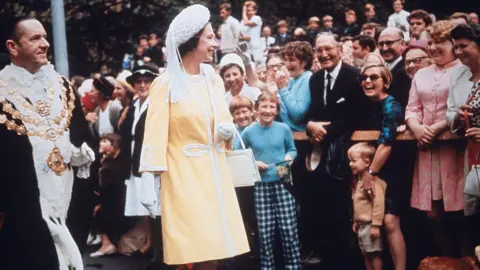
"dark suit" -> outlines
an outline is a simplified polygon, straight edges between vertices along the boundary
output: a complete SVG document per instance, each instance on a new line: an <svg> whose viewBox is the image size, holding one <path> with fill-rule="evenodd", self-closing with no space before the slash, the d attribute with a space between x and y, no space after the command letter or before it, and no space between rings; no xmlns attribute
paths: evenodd
<svg viewBox="0 0 480 270"><path fill-rule="evenodd" d="M336 179L326 172L325 165L321 164L311 173L304 169L303 180L302 193L300 197L302 226L304 230L305 239L310 239L306 245L311 249L318 251L322 258L325 269L351 269L352 259L349 244L352 238L350 217L351 213L351 176L346 179ZM368 101L363 92L357 80L359 73L358 69L342 62L341 67L332 89L327 95L327 102L324 106L325 76L325 70L321 70L312 75L310 80L311 98L311 106L306 118L310 121L321 122L332 122L326 128L327 134L321 144L322 152L325 152L329 145L342 135L347 134L359 127L364 120L364 108ZM305 164L305 159L299 158L297 170L302 170L300 164Z"/></svg>
<svg viewBox="0 0 480 270"><path fill-rule="evenodd" d="M387 92L394 97L398 101L402 107L404 112L408 102L409 93L411 86L411 79L407 74L405 70L405 64L403 58L399 63L397 63L391 71L392 75L392 82Z"/></svg>
<svg viewBox="0 0 480 270"><path fill-rule="evenodd" d="M276 36L275 37L275 41L274 45L277 46L285 46L288 42L292 41L292 36L290 34L286 33L285 36L283 36L279 34Z"/></svg>

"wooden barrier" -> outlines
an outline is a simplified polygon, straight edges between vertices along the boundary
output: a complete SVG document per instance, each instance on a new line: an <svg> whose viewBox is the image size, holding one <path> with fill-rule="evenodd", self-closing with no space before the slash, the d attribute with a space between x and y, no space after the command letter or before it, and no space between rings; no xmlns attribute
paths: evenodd
<svg viewBox="0 0 480 270"><path fill-rule="evenodd" d="M373 141L377 140L380 134L380 131L355 131L352 136L352 141ZM454 133L452 133L449 129L438 136L436 140L457 140L462 138ZM416 140L415 135L409 130L404 131L404 132L397 134L397 140ZM305 132L293 132L294 140L309 140L309 138Z"/></svg>

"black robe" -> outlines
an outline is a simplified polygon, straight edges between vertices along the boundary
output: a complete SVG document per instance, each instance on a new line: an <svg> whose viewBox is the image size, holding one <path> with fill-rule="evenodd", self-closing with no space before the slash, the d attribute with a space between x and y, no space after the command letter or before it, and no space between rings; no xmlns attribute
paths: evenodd
<svg viewBox="0 0 480 270"><path fill-rule="evenodd" d="M42 218L37 177L34 165L32 146L27 136L20 136L14 130L9 130L2 124L0 128L0 148L2 152L0 156L0 170L2 174L0 178L0 210L4 217L3 225L0 229L0 270L16 270L31 269L54 270L59 269L59 264L54 243L50 232L44 219ZM74 146L79 147L85 142L88 136L88 126L81 107L80 100L77 95L70 126L70 141ZM74 91L67 80L63 77L63 85L68 89L67 95L68 99L70 91ZM11 116L3 111L3 107L0 103L0 112L6 115L10 121ZM21 121L16 120L17 124L22 124Z"/></svg>

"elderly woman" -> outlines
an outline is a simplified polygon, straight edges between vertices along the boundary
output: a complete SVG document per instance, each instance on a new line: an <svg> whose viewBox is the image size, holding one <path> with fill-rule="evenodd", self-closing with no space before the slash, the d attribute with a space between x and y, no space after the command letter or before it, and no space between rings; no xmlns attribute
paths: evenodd
<svg viewBox="0 0 480 270"><path fill-rule="evenodd" d="M479 152L480 134L480 104L478 101L480 97L479 89L480 85L480 26L476 25L459 25L452 30L450 34L454 41L455 54L466 67L456 69L453 73L448 100L448 108L446 117L447 121L453 132L461 131L465 131L463 116L465 112L469 115L471 128L466 130L466 135L472 138L467 147L467 151L471 152L475 155ZM464 213L468 217L470 225L471 235L474 235L473 240L476 244L480 243L479 226L479 220L476 216L478 207L478 198L471 196L466 196L465 207ZM480 246L475 247L475 253L477 260L480 259ZM474 160L469 160L469 167L473 164Z"/></svg>
<svg viewBox="0 0 480 270"><path fill-rule="evenodd" d="M403 57L405 60L405 70L408 76L412 79L418 70L427 67L431 65L433 61L428 54L427 47L427 42L422 40L417 40L409 42L411 43L404 52Z"/></svg>
<svg viewBox="0 0 480 270"><path fill-rule="evenodd" d="M156 214L158 206L154 185L155 175L161 175L161 206L164 253L164 262L170 265L197 263L197 269L216 269L215 261L236 256L248 252L249 247L225 152L230 147L235 128L223 95L225 91L222 79L217 75L212 67L203 63L213 61L213 56L218 46L210 21L210 11L202 5L193 5L188 7L175 17L169 27L166 40L167 50L167 63L166 71L152 83L150 91L150 103L146 118L144 137L139 169L142 181L148 182L150 187L145 189L150 192L144 196L143 203L152 215Z"/></svg>
<svg viewBox="0 0 480 270"><path fill-rule="evenodd" d="M246 82L246 73L245 66L243 62L241 57L236 54L233 53L225 55L221 60L220 63L220 75L224 82L226 91L225 96L228 105L231 103L233 98L237 96L242 96L247 98L254 103L257 99L261 92L257 87L249 86Z"/></svg>
<svg viewBox="0 0 480 270"><path fill-rule="evenodd" d="M427 49L434 64L420 70L415 74L410 92L405 118L408 126L418 140L419 149L414 170L411 200L411 207L427 212L433 232L435 241L443 256L454 256L455 252L461 249L459 243L450 243L448 237L452 230L444 230L444 212L454 212L463 211L464 207L463 193L464 181L464 152L462 147L453 143L448 144L444 143L438 144L434 143L435 138L448 128L445 118L450 83L453 70L462 66L454 53L453 42L449 34L454 25L447 21L438 21L430 28ZM458 234L461 230L457 225Z"/></svg>

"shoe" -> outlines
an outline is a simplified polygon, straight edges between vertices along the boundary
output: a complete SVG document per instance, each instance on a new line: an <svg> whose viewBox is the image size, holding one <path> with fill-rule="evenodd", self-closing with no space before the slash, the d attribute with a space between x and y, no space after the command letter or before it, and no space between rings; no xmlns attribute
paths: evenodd
<svg viewBox="0 0 480 270"><path fill-rule="evenodd" d="M99 250L95 252L90 254L91 259L92 258L95 258L104 256L111 255L115 253L116 253L116 247L114 245L110 245L104 252L102 252Z"/></svg>
<svg viewBox="0 0 480 270"><path fill-rule="evenodd" d="M99 235L95 235L93 239L89 242L87 242L87 245L92 246L98 245L102 243L102 240L100 236Z"/></svg>
<svg viewBox="0 0 480 270"><path fill-rule="evenodd" d="M308 253L304 256L301 258L301 262L304 263L306 263L314 254L314 252L309 252L311 253Z"/></svg>
<svg viewBox="0 0 480 270"><path fill-rule="evenodd" d="M153 248L149 247L147 251L143 252L140 251L140 249L130 254L131 257L144 258L149 258L153 257Z"/></svg>
<svg viewBox="0 0 480 270"><path fill-rule="evenodd" d="M91 245L90 244L94 239L94 237L91 233L88 235L87 242L86 241L87 245Z"/></svg>
<svg viewBox="0 0 480 270"><path fill-rule="evenodd" d="M321 257L317 254L316 253L312 253L312 255L303 262L307 265L316 265L321 263L322 261Z"/></svg>

